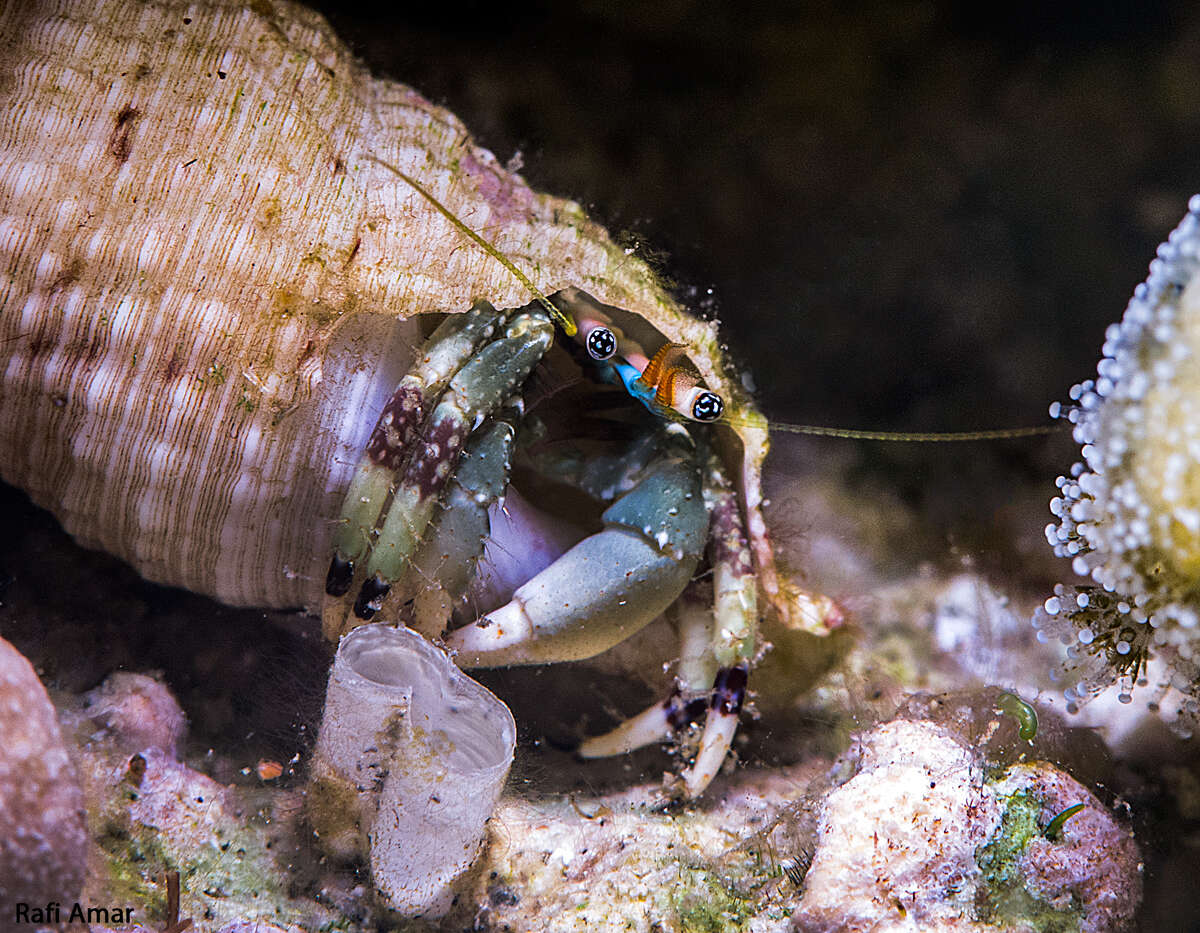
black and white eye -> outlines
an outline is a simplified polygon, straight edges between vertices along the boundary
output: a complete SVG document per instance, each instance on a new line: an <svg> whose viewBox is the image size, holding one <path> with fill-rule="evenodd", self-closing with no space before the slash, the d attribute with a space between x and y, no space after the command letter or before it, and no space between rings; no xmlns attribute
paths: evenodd
<svg viewBox="0 0 1200 933"><path fill-rule="evenodd" d="M698 422L712 422L718 420L723 413L724 405L720 396L710 391L703 391L697 395L693 403L692 416Z"/></svg>
<svg viewBox="0 0 1200 933"><path fill-rule="evenodd" d="M611 329L603 325L598 325L590 330L585 339L585 347L590 357L598 361L605 361L613 357L617 350L617 337Z"/></svg>

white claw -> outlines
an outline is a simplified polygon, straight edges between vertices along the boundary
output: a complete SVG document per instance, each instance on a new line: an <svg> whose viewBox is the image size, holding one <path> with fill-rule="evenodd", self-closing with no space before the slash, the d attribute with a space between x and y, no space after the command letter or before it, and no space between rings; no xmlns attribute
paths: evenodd
<svg viewBox="0 0 1200 933"><path fill-rule="evenodd" d="M671 733L667 704L660 701L621 723L610 732L584 740L578 748L578 754L585 758L607 757L626 753L665 740Z"/></svg>
<svg viewBox="0 0 1200 933"><path fill-rule="evenodd" d="M502 666L586 659L604 651L648 625L674 601L690 579L699 557L693 553L678 561L661 553L642 535L615 526L586 538L515 591L511 602L474 623L449 633L445 644L457 653L457 662L464 668Z"/></svg>
<svg viewBox="0 0 1200 933"><path fill-rule="evenodd" d="M507 663L520 663L525 659L519 647L532 641L534 627L520 600L515 597L512 601L489 613L474 623L455 630L446 636L445 643L457 656L458 663L466 669L476 665L481 657L501 654L508 659Z"/></svg>
<svg viewBox="0 0 1200 933"><path fill-rule="evenodd" d="M728 753L737 727L738 717L737 713L722 711L716 708L710 708L706 719L705 726L700 742L700 747L693 765L681 775L688 798L695 798L702 794L719 771Z"/></svg>

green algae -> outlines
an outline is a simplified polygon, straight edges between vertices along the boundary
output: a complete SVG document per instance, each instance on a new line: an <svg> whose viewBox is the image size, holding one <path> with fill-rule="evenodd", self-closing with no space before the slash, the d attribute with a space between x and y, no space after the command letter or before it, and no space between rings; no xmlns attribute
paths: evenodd
<svg viewBox="0 0 1200 933"><path fill-rule="evenodd" d="M109 893L114 901L136 907L138 916L158 922L165 919L162 910L166 901L160 881L168 871L178 871L185 896L185 911L215 899L231 902L257 903L262 896L269 896L281 887L270 856L261 842L235 830L230 834L216 827L213 843L190 850L174 846L157 828L135 823L128 829L111 824L99 840L107 868ZM273 913L282 917L288 912L277 908Z"/></svg>
<svg viewBox="0 0 1200 933"><path fill-rule="evenodd" d="M747 922L758 913L758 907L753 900L742 896L707 869L681 866L678 889L671 895L671 906L676 913L682 933L735 933L744 929Z"/></svg>
<svg viewBox="0 0 1200 933"><path fill-rule="evenodd" d="M1026 888L1021 867L1021 860L1030 843L1043 834L1039 821L1042 809L1042 803L1029 791L1020 791L1006 798L1000 827L992 838L976 851L976 861L982 872L982 883L976 895L976 910L980 920L1001 927L1020 925L1040 933L1078 933L1080 926L1079 909L1059 909L1038 898Z"/></svg>
<svg viewBox="0 0 1200 933"><path fill-rule="evenodd" d="M1063 810L1054 817L1046 827L1044 831L1044 836L1051 841L1056 840L1064 827L1067 820L1085 808L1085 803L1077 803Z"/></svg>
<svg viewBox="0 0 1200 933"><path fill-rule="evenodd" d="M152 836L145 839L134 837L113 827L97 840L103 856L107 877L106 894L116 903L135 908L135 916L142 922L165 922L164 906L166 902L165 894L160 893L158 881L164 872L175 868L173 861L168 857L159 840Z"/></svg>

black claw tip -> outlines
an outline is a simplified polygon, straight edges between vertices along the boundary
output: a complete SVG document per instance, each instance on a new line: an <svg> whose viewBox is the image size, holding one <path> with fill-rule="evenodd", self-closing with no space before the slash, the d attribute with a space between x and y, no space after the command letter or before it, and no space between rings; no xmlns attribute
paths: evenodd
<svg viewBox="0 0 1200 933"><path fill-rule="evenodd" d="M376 575L364 582L354 605L354 612L357 617L364 620L370 620L381 607L384 599L390 590L390 584L383 581Z"/></svg>
<svg viewBox="0 0 1200 933"><path fill-rule="evenodd" d="M741 664L736 667L719 669L716 677L710 703L712 709L728 715L738 715L744 702L748 676L747 668Z"/></svg>
<svg viewBox="0 0 1200 933"><path fill-rule="evenodd" d="M672 730L679 731L687 728L694 723L699 722L704 713L706 705L704 697L697 697L690 700L684 699L678 683L671 694L664 702L667 720Z"/></svg>
<svg viewBox="0 0 1200 933"><path fill-rule="evenodd" d="M327 574L325 589L326 594L333 597L340 597L345 595L348 591L354 575L354 563L335 554L331 561Z"/></svg>

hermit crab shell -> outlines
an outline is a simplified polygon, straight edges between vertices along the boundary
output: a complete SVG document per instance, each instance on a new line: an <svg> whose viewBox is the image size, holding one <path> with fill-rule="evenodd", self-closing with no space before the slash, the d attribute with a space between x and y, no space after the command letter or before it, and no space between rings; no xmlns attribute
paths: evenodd
<svg viewBox="0 0 1200 933"><path fill-rule="evenodd" d="M767 449L765 425L721 360L715 325L681 312L645 264L618 247L575 203L536 193L474 142L458 119L403 85L371 77L316 14L282 0L197 3L66 0L58 3L8 4L0 13L0 216L0 474L52 510L78 540L120 556L148 578L206 593L230 604L312 607L319 602L333 527L352 471L379 409L419 343L415 315L463 311L481 297L502 308L524 305L531 295L504 266L474 244L385 163L416 178L459 219L491 241L548 294L571 285L642 318L664 340L684 344L705 381L726 398L732 426L720 428L726 465L736 477L766 595L781 597L760 512L760 468Z"/></svg>

